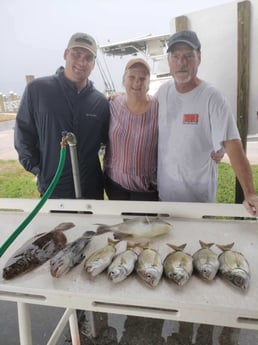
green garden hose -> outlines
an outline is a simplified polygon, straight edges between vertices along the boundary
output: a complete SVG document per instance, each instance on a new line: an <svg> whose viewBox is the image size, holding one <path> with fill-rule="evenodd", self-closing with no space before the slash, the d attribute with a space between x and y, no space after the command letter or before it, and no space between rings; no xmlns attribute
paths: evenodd
<svg viewBox="0 0 258 345"><path fill-rule="evenodd" d="M0 257L2 256L7 249L17 237L31 221L39 211L44 204L51 195L62 173L63 169L65 163L66 155L67 135L62 137L61 145L59 162L57 170L53 179L51 183L46 191L36 206L28 216L9 237L5 242L0 249Z"/></svg>

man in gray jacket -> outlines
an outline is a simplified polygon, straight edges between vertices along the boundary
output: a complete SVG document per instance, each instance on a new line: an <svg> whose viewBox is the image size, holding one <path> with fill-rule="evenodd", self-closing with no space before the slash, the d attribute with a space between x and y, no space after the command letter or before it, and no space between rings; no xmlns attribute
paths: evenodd
<svg viewBox="0 0 258 345"><path fill-rule="evenodd" d="M76 136L78 160L81 185L82 198L95 199L103 199L103 189L102 172L98 154L101 144L106 142L108 135L109 111L108 101L103 94L96 90L92 82L88 78L94 67L97 53L97 46L93 37L84 33L76 33L70 39L64 53L65 67L58 69L55 75L38 78L28 84L24 92L17 115L15 129L15 147L18 153L20 162L26 170L36 175L39 193L43 195L51 182L57 169L60 155L60 142L63 131L72 132ZM50 198L75 198L75 194L71 162L69 149L62 175Z"/></svg>

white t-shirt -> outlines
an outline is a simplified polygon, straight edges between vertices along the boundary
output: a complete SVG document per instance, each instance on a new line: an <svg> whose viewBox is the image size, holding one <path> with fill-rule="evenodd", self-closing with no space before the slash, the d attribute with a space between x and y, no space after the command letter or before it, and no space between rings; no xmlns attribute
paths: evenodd
<svg viewBox="0 0 258 345"><path fill-rule="evenodd" d="M234 139L240 139L239 133L236 124L232 111L228 103L218 90L214 87L206 82L202 81L198 86L191 91L186 93L178 93L172 80L162 84L156 95L159 102L159 132L158 155L158 188L161 201L192 202L215 202L217 186L217 165L210 157L211 152L223 149L223 141Z"/></svg>

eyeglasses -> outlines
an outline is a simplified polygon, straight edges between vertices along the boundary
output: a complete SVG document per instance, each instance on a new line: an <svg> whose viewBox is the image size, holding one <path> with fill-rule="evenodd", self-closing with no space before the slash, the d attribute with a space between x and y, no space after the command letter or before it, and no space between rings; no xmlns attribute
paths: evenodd
<svg viewBox="0 0 258 345"><path fill-rule="evenodd" d="M82 59L86 61L87 63L91 63L95 60L95 56L93 54L89 53L86 52L86 53L79 50L73 49L74 48L70 49L71 53L73 59L77 60Z"/></svg>

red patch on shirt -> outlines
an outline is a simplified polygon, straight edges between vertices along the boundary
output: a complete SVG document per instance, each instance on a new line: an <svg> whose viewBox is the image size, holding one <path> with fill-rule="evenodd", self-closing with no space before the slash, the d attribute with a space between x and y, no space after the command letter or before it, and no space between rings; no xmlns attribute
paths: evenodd
<svg viewBox="0 0 258 345"><path fill-rule="evenodd" d="M199 114L184 114L183 119L183 123L186 124L198 124L199 120Z"/></svg>

